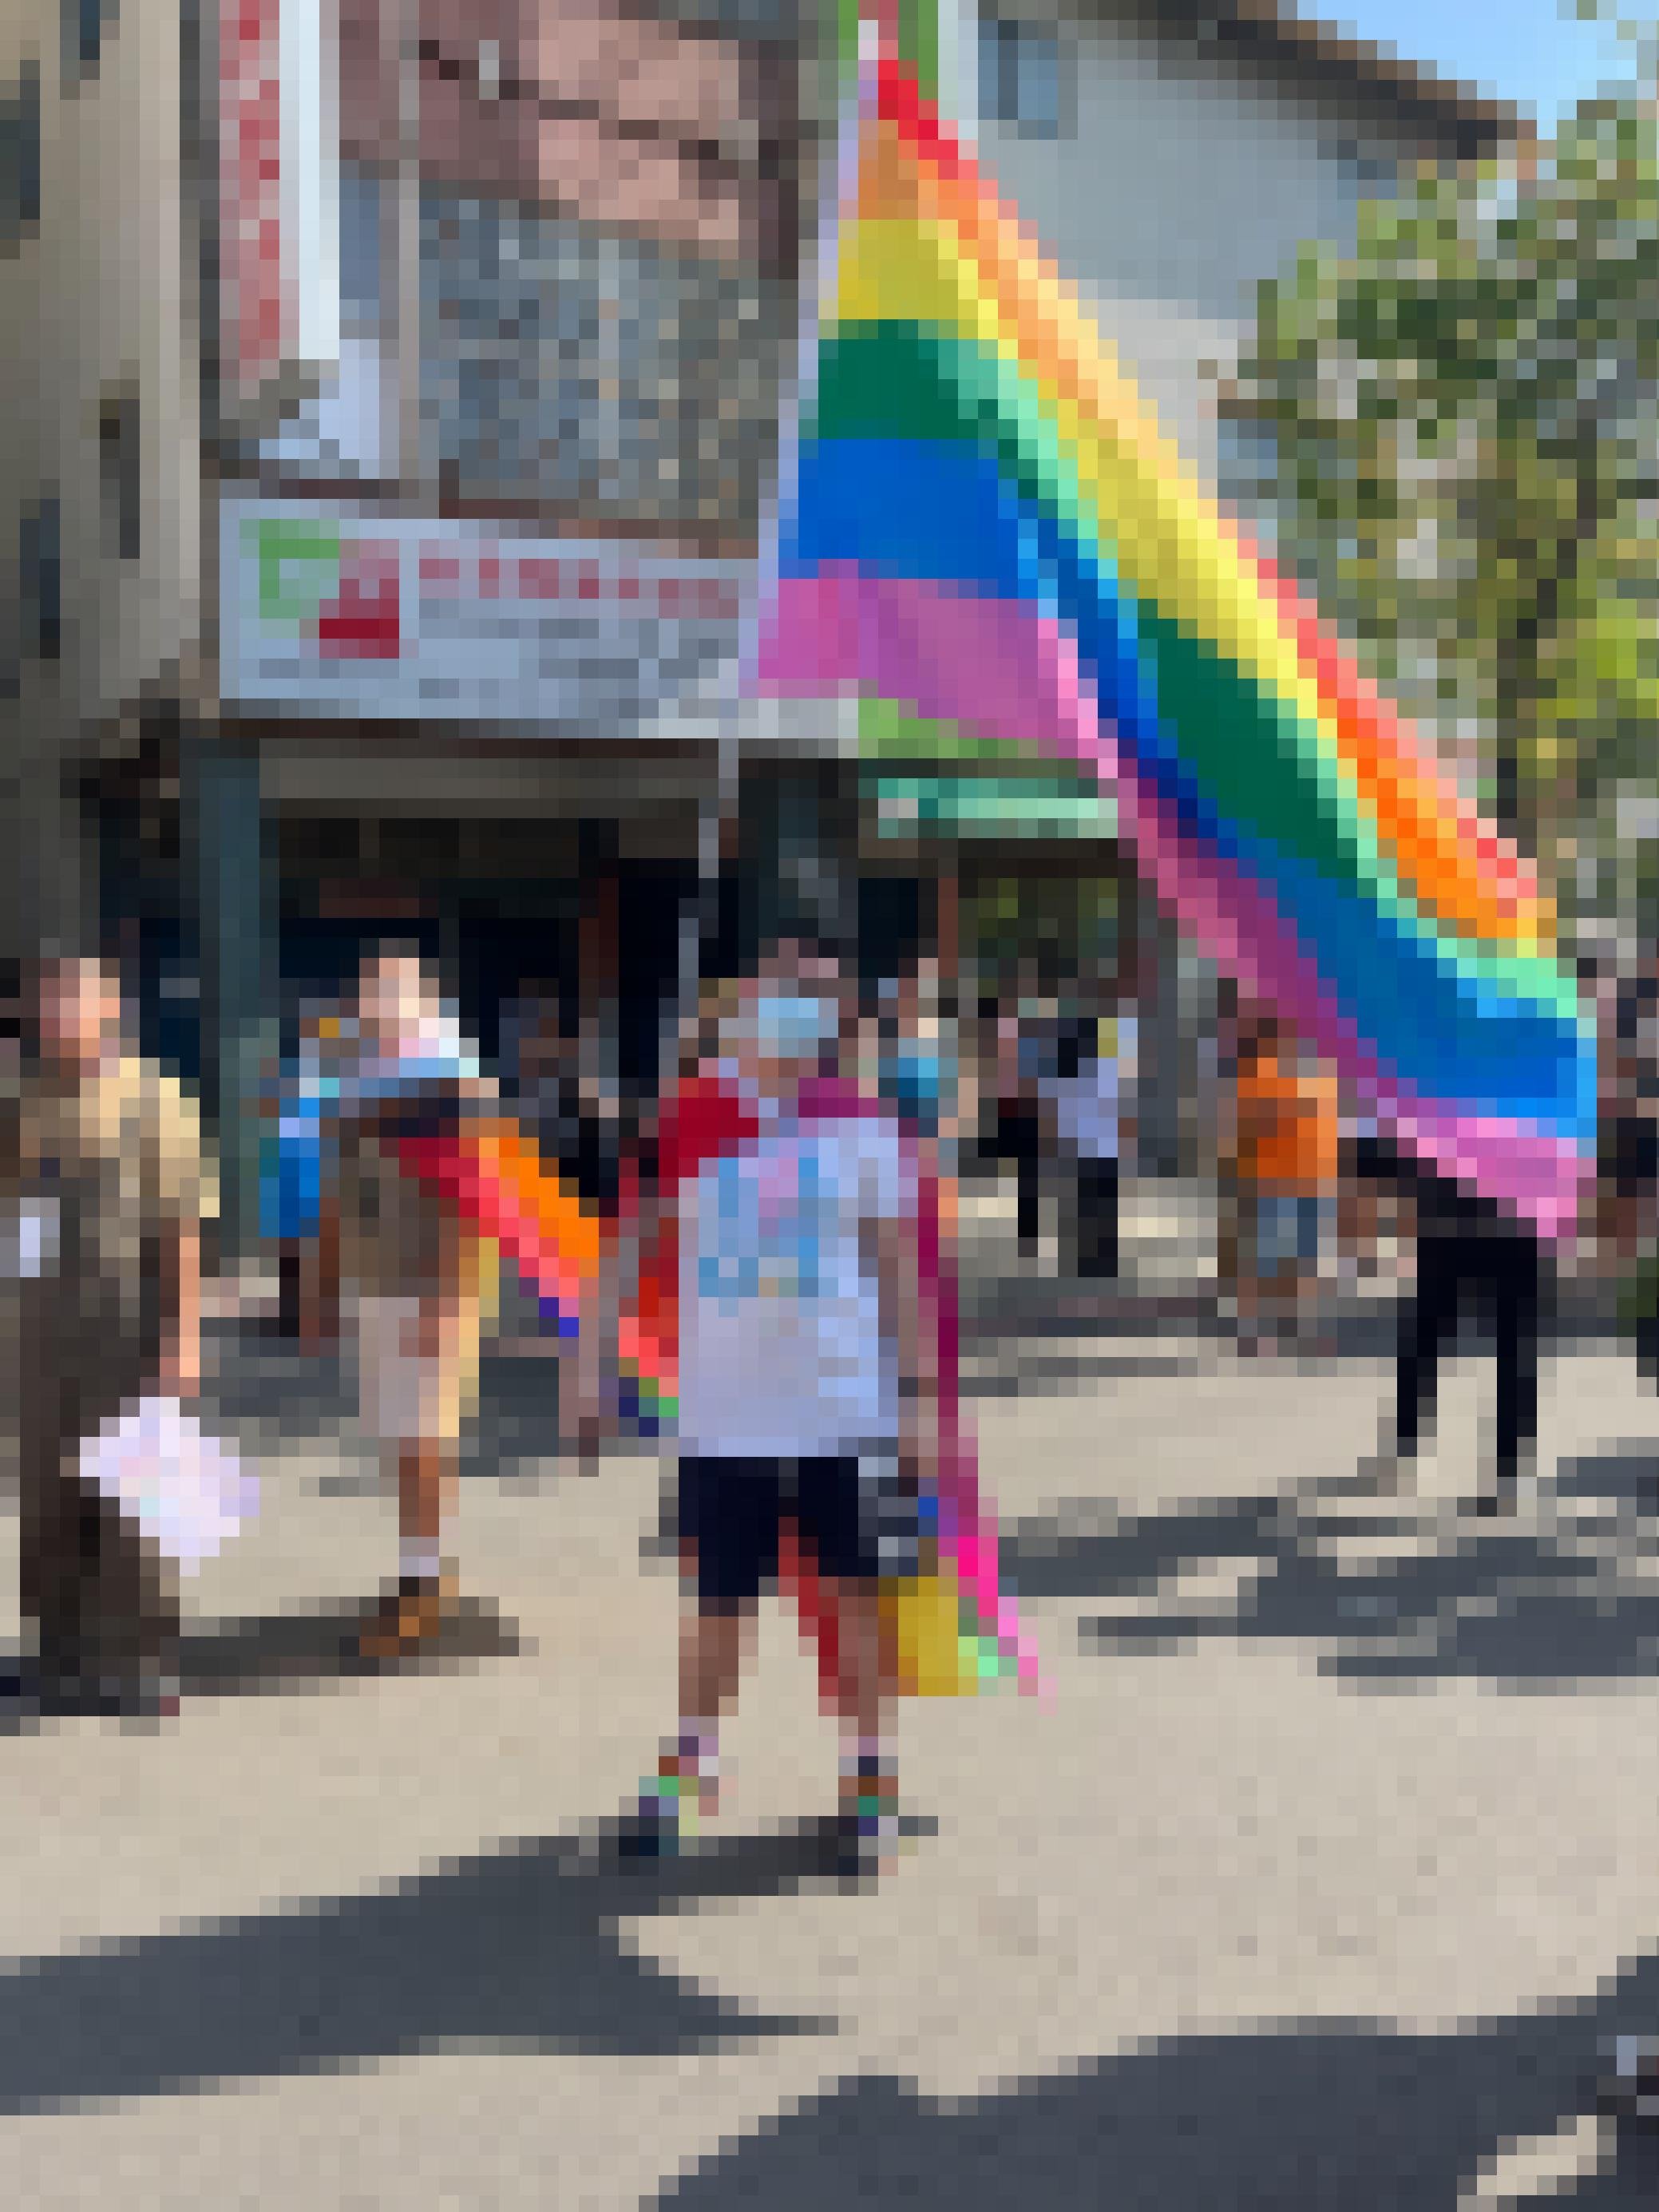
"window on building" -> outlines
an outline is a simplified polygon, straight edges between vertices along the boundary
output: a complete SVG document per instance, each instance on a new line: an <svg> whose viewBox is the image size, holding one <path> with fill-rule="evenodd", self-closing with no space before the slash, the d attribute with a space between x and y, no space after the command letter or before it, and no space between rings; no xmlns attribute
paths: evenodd
<svg viewBox="0 0 1659 2212"><path fill-rule="evenodd" d="M61 657L62 646L61 547L60 504L56 495L40 499L23 512L20 537L20 595L24 611L24 648L42 662L55 662Z"/></svg>
<svg viewBox="0 0 1659 2212"><path fill-rule="evenodd" d="M422 412L441 489L458 500L513 500L601 512L619 520L748 529L755 522L774 410L768 404L768 356L777 319L768 286L751 268L603 230L532 207L431 188L422 194Z"/></svg>
<svg viewBox="0 0 1659 2212"><path fill-rule="evenodd" d="M136 561L140 557L142 527L142 474L138 393L135 385L124 384L106 392L100 405L99 428L100 488L105 549L121 561Z"/></svg>
<svg viewBox="0 0 1659 2212"><path fill-rule="evenodd" d="M1222 477L1225 483L1268 495L1277 487L1279 469L1279 447L1277 425L1250 415L1223 415L1218 428Z"/></svg>
<svg viewBox="0 0 1659 2212"><path fill-rule="evenodd" d="M380 323L384 252L384 190L380 176L359 164L342 161L339 170L339 261L343 331L358 336L378 336Z"/></svg>
<svg viewBox="0 0 1659 2212"><path fill-rule="evenodd" d="M980 25L980 106L982 118L1032 137L1056 137L1061 133L1063 99L1060 39L1056 27L1009 17L985 15Z"/></svg>
<svg viewBox="0 0 1659 2212"><path fill-rule="evenodd" d="M0 254L15 254L25 238L35 232L40 216L41 151L40 86L37 64L26 64L14 88L0 97Z"/></svg>
<svg viewBox="0 0 1659 2212"><path fill-rule="evenodd" d="M119 0L59 0L63 84L71 92L83 80L97 74L106 39L114 31Z"/></svg>
<svg viewBox="0 0 1659 2212"><path fill-rule="evenodd" d="M1275 520L1279 487L1279 453L1277 426L1249 415L1223 415L1218 424L1218 491L1222 501L1250 523L1259 537L1270 545L1275 535Z"/></svg>
<svg viewBox="0 0 1659 2212"><path fill-rule="evenodd" d="M1343 139L1328 143L1322 150L1347 188L1357 198L1388 198L1397 192L1400 183L1399 163L1355 140Z"/></svg>

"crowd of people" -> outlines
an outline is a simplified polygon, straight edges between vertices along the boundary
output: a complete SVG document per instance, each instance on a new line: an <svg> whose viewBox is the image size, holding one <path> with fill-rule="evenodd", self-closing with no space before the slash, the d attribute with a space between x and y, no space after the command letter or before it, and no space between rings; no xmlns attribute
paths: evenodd
<svg viewBox="0 0 1659 2212"><path fill-rule="evenodd" d="M527 993L502 1076L488 1074L420 957L392 946L368 957L349 1003L309 1014L271 1088L263 1232L280 1256L283 1326L307 1348L352 1344L362 1429L380 1449L398 1515L397 1576L365 1604L355 1648L368 1667L441 1648L461 1604L450 1539L460 1451L496 1298L498 1259L479 1219L441 1180L409 1171L410 1139L510 1116L606 1235L577 1331L557 1345L561 1437L585 1473L626 1415L618 1383L622 1313L651 1267L669 1270L677 1319L676 1518L684 1595L675 1723L617 1830L627 1856L672 1856L719 1805L721 1730L737 1695L762 1596L804 1559L816 1579L821 1681L841 1728L840 1799L830 1836L836 1871L860 1882L890 1865L902 1832L894 1715L903 1683L887 1595L925 1559L938 1471L958 1442L947 1256L962 1174L975 1157L1014 1169L1020 1243L1036 1252L1048 1200L1057 1198L1063 1267L1081 1281L1118 1275L1122 1170L1138 1134L1139 1018L1127 993L1045 993L1026 975L1003 1002L965 1010L932 961L866 993L824 951L794 943L703 993L654 1110L625 1114L589 1031L564 1030L554 992ZM194 1400L203 1381L203 1282L219 1205L211 1154L187 1091L134 1050L116 971L97 960L60 958L40 966L6 1154L20 1289L21 1600L36 1647L25 1691L43 1713L162 1714L175 1710L181 1603L176 1569L113 1498L82 1478L88 1446L137 1403ZM1468 1503L1481 1516L1515 1512L1534 1449L1552 1262L1532 1228L1409 1152L1344 1097L1330 1073L1270 1008L1235 1006L1221 1052L1221 1273L1244 1355L1304 1349L1333 1249L1356 1255L1410 1227L1415 1291L1403 1303L1391 1422L1362 1476L1383 1492L1405 1482L1433 1421L1440 1369L1466 1310L1487 1321L1496 1357L1496 1419L1488 1477ZM1659 1149L1659 965L1607 1000L1603 1176L1585 1222L1611 1267L1626 1268L1655 1240ZM1608 2088L1627 2100L1645 2057Z"/></svg>
<svg viewBox="0 0 1659 2212"><path fill-rule="evenodd" d="M824 951L791 944L704 994L682 1038L679 1073L653 1113L625 1109L590 1029L564 1025L553 988L524 993L499 1078L487 1073L419 957L392 946L368 957L349 1001L309 1012L270 1090L263 1232L280 1256L283 1326L308 1347L350 1340L364 1430L383 1451L398 1512L398 1577L362 1625L365 1661L397 1661L442 1638L459 1599L446 1544L459 1451L499 1292L499 1255L452 1193L409 1171L402 1138L483 1114L512 1116L606 1235L582 1327L557 1343L557 1414L564 1447L588 1471L622 1418L617 1329L646 1255L670 1222L678 1239L679 1516L693 1593L677 1733L646 1809L682 1817L712 1796L717 1718L732 1693L746 1626L787 1527L810 1541L842 1624L836 1684L857 1802L886 1798L889 1777L873 1612L881 1515L927 1456L937 1358L915 1322L927 1300L915 1274L922 1192L948 1239L962 1176L976 1158L1013 1168L1020 1243L1032 1253L1054 1197L1066 1271L1103 1283L1119 1273L1121 1174L1138 1133L1139 1020L1127 988L1047 990L1026 970L1001 1000L965 1006L931 959L869 991ZM132 1049L115 972L94 960L43 966L14 1146L26 1335L22 1423L24 1602L39 1633L39 1694L47 1705L165 1703L179 1603L162 1561L75 1477L78 1452L120 1408L155 1392L188 1401L200 1380L203 1250L217 1209L212 1165L189 1097ZM1465 1308L1480 1310L1494 1330L1498 1400L1492 1478L1474 1502L1483 1512L1511 1510L1536 1437L1539 1353L1549 1272L1539 1239L1522 1224L1393 1146L1271 1009L1242 1003L1230 1015L1219 1156L1222 1279L1245 1354L1318 1346L1332 1250L1415 1223L1415 1294L1405 1309L1392 1425L1370 1470L1379 1486L1400 1481L1432 1423L1440 1365ZM1644 1083L1659 969L1613 1006L1604 1242L1627 1258L1650 1234L1659 1083ZM726 1103L722 1143L686 1138L712 1084Z"/></svg>
<svg viewBox="0 0 1659 2212"><path fill-rule="evenodd" d="M651 1249L672 1253L678 1321L678 1516L690 1593L677 1724L627 1829L635 1849L669 1850L714 1794L719 1722L732 1698L760 1591L775 1578L783 1542L807 1547L835 1632L830 1690L844 1725L842 1855L855 1868L890 1849L896 1816L890 1721L892 1684L877 1599L896 1546L921 1544L917 1503L938 1452L939 1344L921 1257L948 1210L957 1103L936 975L924 968L872 1002L860 998L831 957L792 945L705 998L654 1127L619 1143L614 1101L588 1080L589 1056L532 1025L505 1085L486 1074L418 957L388 947L366 959L349 1007L311 1018L272 1091L264 1229L282 1255L290 1321L309 1345L340 1331L354 1345L362 1428L383 1452L399 1520L397 1578L366 1610L356 1646L365 1663L401 1660L442 1641L459 1600L448 1540L460 1445L476 1392L495 1260L480 1219L441 1180L410 1171L410 1139L512 1115L610 1232L574 1336L562 1340L557 1388L562 1433L586 1467L621 1416L615 1346L627 1274ZM184 1091L133 1051L114 971L95 960L64 959L42 967L10 1163L25 1289L21 1476L23 1603L39 1642L32 1692L46 1711L164 1711L174 1699L179 1593L164 1555L81 1479L85 1448L119 1412L159 1394L189 1401L201 1383L202 1255L217 1201L199 1121Z"/></svg>

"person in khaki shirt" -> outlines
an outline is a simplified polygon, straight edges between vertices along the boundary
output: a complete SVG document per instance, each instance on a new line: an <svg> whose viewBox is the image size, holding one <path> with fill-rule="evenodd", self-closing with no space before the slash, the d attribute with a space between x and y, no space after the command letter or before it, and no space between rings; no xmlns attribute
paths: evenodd
<svg viewBox="0 0 1659 2212"><path fill-rule="evenodd" d="M21 1083L12 1169L19 1233L21 1363L20 1413L22 1610L38 1632L40 1698L54 1710L170 1705L179 1606L169 1569L112 1504L82 1489L77 1469L83 1443L141 1398L162 1392L188 1401L200 1388L201 1230L216 1214L216 1189L194 1106L178 1084L137 1056L125 1036L118 981L100 961L70 957L43 963L37 992L37 1062Z"/></svg>
<svg viewBox="0 0 1659 2212"><path fill-rule="evenodd" d="M356 1334L362 1427L378 1440L396 1468L400 1531L398 1580L360 1639L363 1656L386 1662L413 1653L441 1634L453 1613L456 1592L441 1557L443 1528L453 1498L459 1439L476 1394L487 1254L478 1235L442 1194L404 1172L396 1143L412 1111L410 1096L377 1094L372 1080L356 1094L350 1078L343 1086L337 1158L341 1273ZM365 1073L418 1063L443 1024L441 1001L418 956L383 950L364 963L360 988L358 1024ZM452 1072L420 1087L421 1110L457 1114L492 1090L477 1077Z"/></svg>

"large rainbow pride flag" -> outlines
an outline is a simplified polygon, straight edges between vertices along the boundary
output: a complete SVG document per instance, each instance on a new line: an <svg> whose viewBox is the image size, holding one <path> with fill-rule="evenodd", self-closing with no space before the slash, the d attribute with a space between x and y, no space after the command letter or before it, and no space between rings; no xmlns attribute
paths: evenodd
<svg viewBox="0 0 1659 2212"><path fill-rule="evenodd" d="M1280 1010L1418 1156L1556 1236L1571 1227L1594 1146L1594 1048L1534 872L1467 804L1403 721L1320 627L1312 610L1200 489L1131 390L1086 311L895 60L862 60L795 444L781 501L777 566L760 616L757 685L775 697L854 696L1093 770L1115 790L1120 824L1156 895L1224 969Z"/></svg>

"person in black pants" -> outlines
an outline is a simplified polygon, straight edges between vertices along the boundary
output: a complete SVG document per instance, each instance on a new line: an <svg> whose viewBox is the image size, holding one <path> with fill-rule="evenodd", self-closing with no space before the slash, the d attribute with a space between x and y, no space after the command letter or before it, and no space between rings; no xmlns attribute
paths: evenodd
<svg viewBox="0 0 1659 2212"><path fill-rule="evenodd" d="M1406 1158L1384 1140L1374 1139L1364 1147L1363 1166L1412 1199L1417 1222L1416 1291L1403 1316L1397 1369L1390 1473L1413 1462L1435 1414L1440 1363L1455 1339L1461 1314L1473 1308L1492 1328L1497 1369L1492 1486L1476 1500L1479 1512L1504 1514L1514 1509L1520 1473L1534 1451L1538 1422L1538 1370L1547 1270L1540 1240L1528 1224L1461 1184Z"/></svg>
<svg viewBox="0 0 1659 2212"><path fill-rule="evenodd" d="M1080 1158L1076 1166L1076 1228L1077 1274L1085 1279L1115 1279L1120 1273L1120 1165L1115 1158Z"/></svg>
<svg viewBox="0 0 1659 2212"><path fill-rule="evenodd" d="M995 1158L1015 1167L1017 1180L1017 1226L1020 1249L1025 1257L1036 1256L1040 1243L1042 1197L1046 1179L1044 1144L1049 1121L1041 1089L1052 1044L1031 1003L1036 980L1027 977L1022 994L999 1018L996 1061L998 1091L994 1142Z"/></svg>

